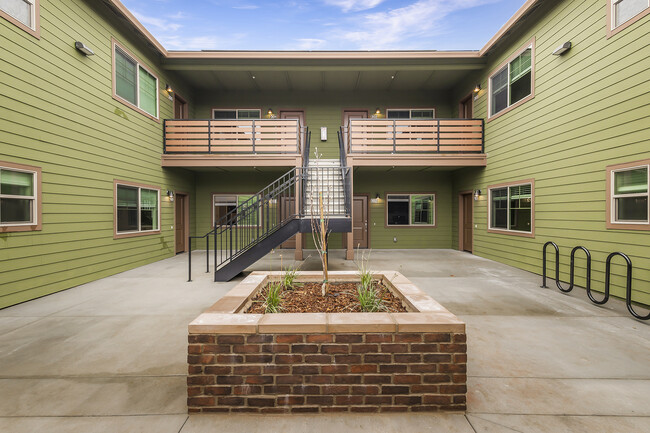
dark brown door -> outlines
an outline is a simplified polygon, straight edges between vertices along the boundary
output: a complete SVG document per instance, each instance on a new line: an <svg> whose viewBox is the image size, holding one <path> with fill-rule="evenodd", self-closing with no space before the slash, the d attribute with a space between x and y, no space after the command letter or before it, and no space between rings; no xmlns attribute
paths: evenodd
<svg viewBox="0 0 650 433"><path fill-rule="evenodd" d="M281 197L281 206L280 210L281 214L281 220L291 215L295 214L295 198L291 197ZM294 236L289 239L280 245L280 248L287 249L296 249L296 236Z"/></svg>
<svg viewBox="0 0 650 433"><path fill-rule="evenodd" d="M462 222L463 244L463 251L473 252L473 199L472 194L463 194L463 218Z"/></svg>
<svg viewBox="0 0 650 433"><path fill-rule="evenodd" d="M353 248L368 248L368 196L354 196L353 201Z"/></svg>
<svg viewBox="0 0 650 433"><path fill-rule="evenodd" d="M175 198L175 253L181 253L186 251L186 231L187 223L186 218L187 196L178 193Z"/></svg>
<svg viewBox="0 0 650 433"><path fill-rule="evenodd" d="M462 100L460 101L459 110L459 118L469 119L472 118L472 94L470 94Z"/></svg>
<svg viewBox="0 0 650 433"><path fill-rule="evenodd" d="M174 119L188 119L189 117L188 109L188 105L186 101L181 97L175 93L174 98Z"/></svg>
<svg viewBox="0 0 650 433"><path fill-rule="evenodd" d="M343 125L344 131L343 138L344 144L347 148L347 141L348 139L346 131L349 126L349 120L354 119L364 119L368 118L368 110L343 110Z"/></svg>

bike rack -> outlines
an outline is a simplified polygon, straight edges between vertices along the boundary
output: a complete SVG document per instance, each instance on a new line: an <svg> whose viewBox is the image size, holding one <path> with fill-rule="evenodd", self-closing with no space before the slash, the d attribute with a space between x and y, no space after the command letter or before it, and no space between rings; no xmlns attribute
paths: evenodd
<svg viewBox="0 0 650 433"><path fill-rule="evenodd" d="M568 288L563 288L559 279L559 248L556 243L550 241L545 243L543 247L542 280L542 288L547 288L546 283L547 259L546 249L550 244L555 250L555 259L556 263L555 270L555 277L556 285L560 291L566 293L570 292L574 288L575 274L575 255L578 250L584 251L587 259L586 278L586 291L589 298L594 304L603 305L609 300L610 292L611 260L618 255L626 261L626 307L633 317L642 320L650 320L650 312L645 317L639 314L632 308L632 263L630 258L625 254L621 252L614 252L608 255L606 261L605 290L603 299L599 300L595 299L591 290L591 255L588 249L582 246L577 246L572 249L570 257L570 283Z"/></svg>

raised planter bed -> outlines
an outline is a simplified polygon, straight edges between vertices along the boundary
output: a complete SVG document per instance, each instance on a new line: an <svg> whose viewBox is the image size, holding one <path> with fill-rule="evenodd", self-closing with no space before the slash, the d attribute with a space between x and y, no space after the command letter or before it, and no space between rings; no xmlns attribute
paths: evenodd
<svg viewBox="0 0 650 433"><path fill-rule="evenodd" d="M254 272L189 325L188 366L188 412L257 412L261 413L334 412L464 411L466 407L466 343L465 324L400 274L392 271L373 273L402 301L408 313L306 313L244 314L256 292L272 278L278 278L280 272ZM356 272L330 272L329 281L355 281ZM298 281L318 281L323 275L318 272L301 272Z"/></svg>

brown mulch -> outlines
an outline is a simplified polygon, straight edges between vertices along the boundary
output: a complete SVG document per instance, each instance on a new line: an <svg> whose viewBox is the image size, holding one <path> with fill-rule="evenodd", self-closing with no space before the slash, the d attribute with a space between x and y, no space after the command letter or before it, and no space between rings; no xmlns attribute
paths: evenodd
<svg viewBox="0 0 650 433"><path fill-rule="evenodd" d="M330 283L325 297L321 296L321 282L316 283L300 283L296 288L283 290L281 305L282 313L297 313L320 312L332 313L339 312L362 312L357 299L357 283ZM395 297L386 287L380 284L375 284L375 288L379 291L387 312L407 312L399 298ZM253 303L246 313L257 314L264 314L265 310L264 301L268 287L264 287L253 299Z"/></svg>

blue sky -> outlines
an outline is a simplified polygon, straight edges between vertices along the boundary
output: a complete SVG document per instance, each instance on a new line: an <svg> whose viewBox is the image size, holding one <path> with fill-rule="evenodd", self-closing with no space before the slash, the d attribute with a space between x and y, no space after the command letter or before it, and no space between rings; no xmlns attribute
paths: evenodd
<svg viewBox="0 0 650 433"><path fill-rule="evenodd" d="M420 50L476 50L481 48L524 2L524 0L312 0L300 1L286 0L264 1L251 0L233 1L211 0L121 0L125 5L168 50Z"/></svg>

